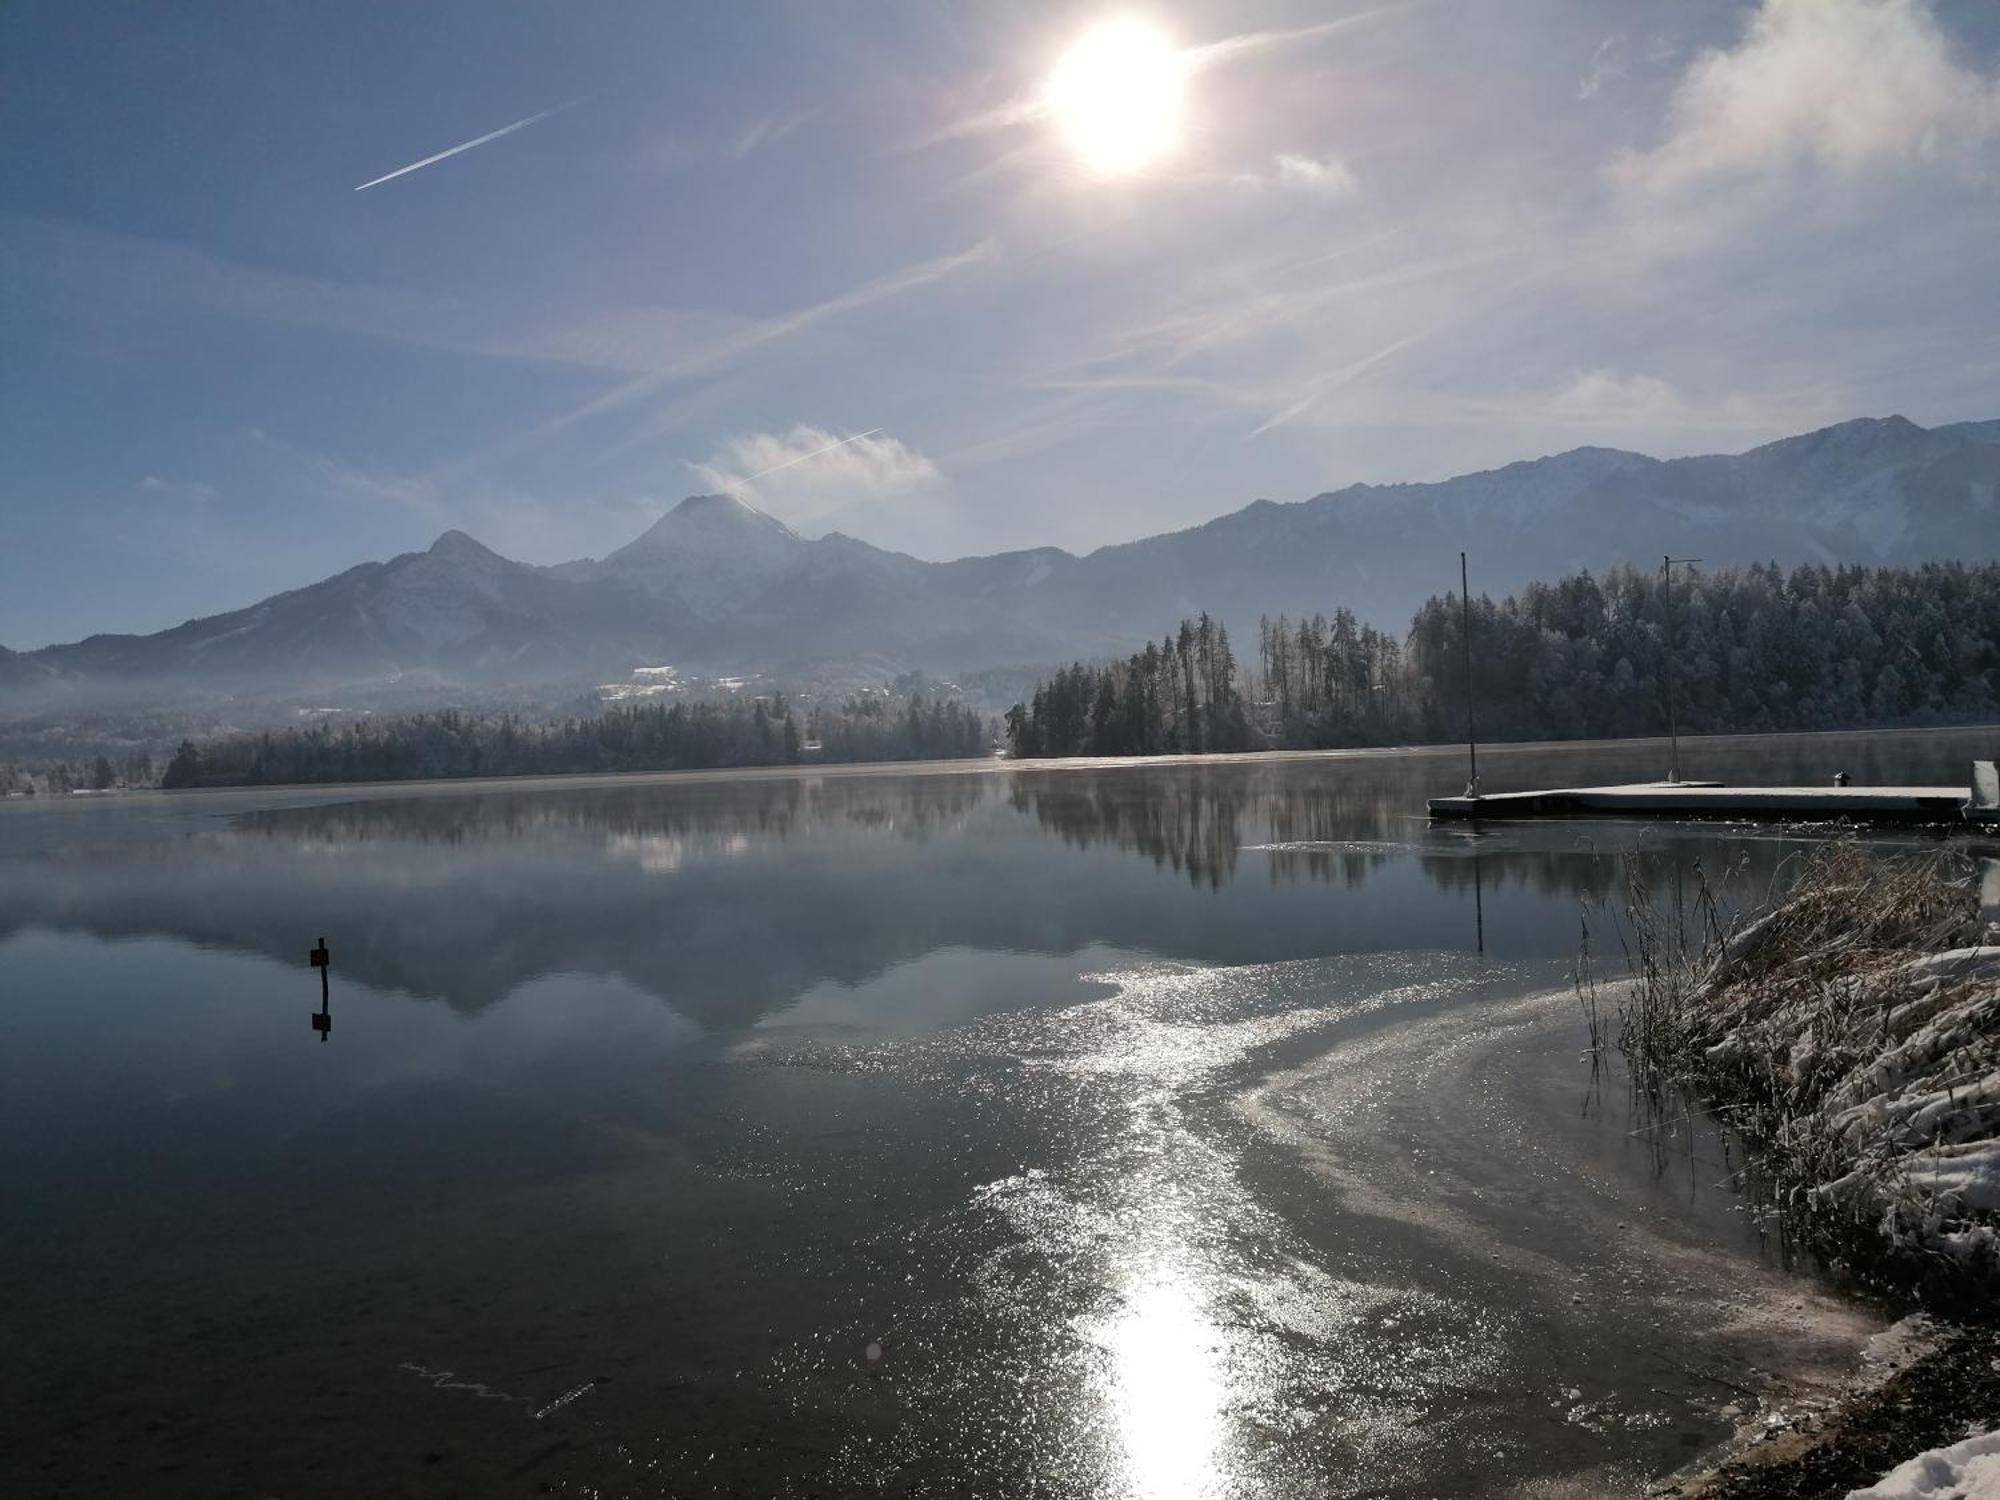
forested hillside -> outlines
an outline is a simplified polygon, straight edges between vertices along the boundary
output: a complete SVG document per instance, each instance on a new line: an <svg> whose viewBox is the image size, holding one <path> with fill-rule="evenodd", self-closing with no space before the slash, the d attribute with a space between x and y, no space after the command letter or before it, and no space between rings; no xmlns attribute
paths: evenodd
<svg viewBox="0 0 2000 1500"><path fill-rule="evenodd" d="M1688 734L1802 730L2000 720L2000 565L1934 564L1908 569L1755 566L1675 577L1670 596L1658 573L1624 568L1533 585L1501 601L1478 597L1470 608L1475 710L1481 737L1499 740L1594 738L1655 734L1665 730L1670 660L1679 728ZM1466 677L1460 600L1451 593L1427 600L1402 638L1362 624L1346 609L1306 620L1262 620L1255 668L1240 689L1225 633L1218 629L1198 679L1180 675L1178 645L1205 627L1186 625L1169 643L1107 666L1068 668L1007 715L1011 743L1021 755L1138 754L1261 746L1299 748L1447 740L1464 735Z"/></svg>

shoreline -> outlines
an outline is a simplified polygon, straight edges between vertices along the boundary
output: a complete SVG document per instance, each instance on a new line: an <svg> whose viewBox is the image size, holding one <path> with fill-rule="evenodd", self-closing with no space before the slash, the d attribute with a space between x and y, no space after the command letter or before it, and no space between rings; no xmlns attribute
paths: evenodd
<svg viewBox="0 0 2000 1500"><path fill-rule="evenodd" d="M960 775L1147 767L1216 766L1375 759L1396 756L1453 757L1465 752L1463 741L1309 749L1268 749L1145 756L1014 758L1000 756L898 761L845 761L653 770L574 772L375 781L280 782L180 788L115 788L106 792L34 797L15 794L0 798L0 805L43 806L101 803L140 797L205 797L222 795L351 792L432 792L463 786L498 790L597 785L691 784L778 779L801 776ZM1728 746L1797 739L1889 737L1914 734L2000 732L2000 724L1977 722L1918 726L1756 731L1679 736L1682 747ZM1666 747L1670 739L1663 734L1617 738L1481 742L1479 749L1488 756Z"/></svg>
<svg viewBox="0 0 2000 1500"><path fill-rule="evenodd" d="M1862 1366L1829 1409L1781 1427L1745 1433L1691 1471L1666 1479L1649 1494L1681 1500L1794 1500L1803 1496L1840 1493L1873 1485L1905 1461L1991 1427L2000 1408L2000 1328L1936 1321L1914 1314L1893 1325L1862 1350Z"/></svg>
<svg viewBox="0 0 2000 1500"><path fill-rule="evenodd" d="M1849 1283L1906 1310L1906 1316L1864 1352L1863 1367L1829 1410L1738 1443L1658 1492L1697 1500L1758 1500L1859 1491L1905 1463L1991 1430L2000 1411L2000 1326L1993 1322L2000 1150L1995 1130L1993 1017L2000 1006L2000 950L1963 861L1885 858L1845 844L1818 851L1790 887L1740 926L1716 927L1710 919L1698 949L1672 937L1642 884L1627 886L1638 978L1615 989L1620 1048L1652 1088L1683 1090L1738 1122L1765 1212L1780 1218Z"/></svg>

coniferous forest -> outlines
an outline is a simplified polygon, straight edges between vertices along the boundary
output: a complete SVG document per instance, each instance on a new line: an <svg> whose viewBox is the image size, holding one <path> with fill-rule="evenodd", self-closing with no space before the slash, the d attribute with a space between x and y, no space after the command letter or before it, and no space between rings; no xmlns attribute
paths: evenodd
<svg viewBox="0 0 2000 1500"><path fill-rule="evenodd" d="M1499 602L1480 596L1470 606L1473 695L1480 737L1496 740L1607 738L1664 732L1670 681L1678 725L1683 733L1768 732L2000 720L2000 566L1945 563L1906 569L1753 566L1674 576L1670 595L1657 572L1625 568L1534 584ZM1305 748L1444 741L1464 735L1466 697L1465 621L1456 593L1428 599L1401 638L1361 623L1346 609L1308 619L1260 621L1256 660L1240 689L1226 633L1204 620L1118 663L1060 671L1006 717L1009 742L1020 756L1133 755L1259 747Z"/></svg>
<svg viewBox="0 0 2000 1500"><path fill-rule="evenodd" d="M956 702L914 696L902 704L880 696L857 697L804 715L779 695L769 700L617 707L597 716L534 724L510 715L467 715L452 711L229 737L203 744L184 741L163 774L162 785L169 788L346 782L574 773L654 771L841 761L965 758L991 752L991 728L981 715Z"/></svg>
<svg viewBox="0 0 2000 1500"><path fill-rule="evenodd" d="M1178 632L1120 662L1094 668L1077 663L1036 688L1031 704L1016 704L1005 717L1010 746L1018 756L1139 755L1243 750L1253 746L1251 729L1236 682L1236 666L1226 629L1204 613L1197 621L1182 621Z"/></svg>

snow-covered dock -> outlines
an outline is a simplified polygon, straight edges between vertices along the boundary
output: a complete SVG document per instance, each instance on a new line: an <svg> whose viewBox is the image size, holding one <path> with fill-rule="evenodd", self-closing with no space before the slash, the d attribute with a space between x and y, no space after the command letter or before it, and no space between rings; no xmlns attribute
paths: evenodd
<svg viewBox="0 0 2000 1500"><path fill-rule="evenodd" d="M1948 823L1973 822L2000 824L2000 808L1978 805L1964 786L1884 786L1738 787L1709 782L1656 782L1429 799L1428 807L1432 818L1507 819L1595 816L1891 822Z"/></svg>

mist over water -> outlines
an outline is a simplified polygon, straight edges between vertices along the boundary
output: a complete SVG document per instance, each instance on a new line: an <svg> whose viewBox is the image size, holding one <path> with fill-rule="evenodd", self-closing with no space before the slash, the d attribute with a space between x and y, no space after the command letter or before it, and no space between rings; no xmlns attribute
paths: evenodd
<svg viewBox="0 0 2000 1500"><path fill-rule="evenodd" d="M1458 751L1174 764L991 768L213 794L0 809L0 1185L13 1231L0 1244L0 1307L15 1346L0 1379L0 1485L7 1493L936 1493L1090 1495L1503 1494L1538 1478L1585 1475L1607 1493L1670 1469L1729 1430L1729 1389L1784 1366L1830 1365L1868 1321L1760 1237L1727 1186L1729 1142L1692 1120L1667 1150L1580 1055L1575 1003L1528 998L1568 984L1584 907L1612 891L1621 852L1641 848L1663 882L1705 875L1733 899L1757 899L1820 831L1575 822L1433 829L1422 799L1463 784ZM1953 732L1684 743L1686 772L1751 780L1955 782L1989 735ZM1658 775L1663 746L1482 751L1486 790ZM323 936L332 954L324 1041L307 949Z"/></svg>

